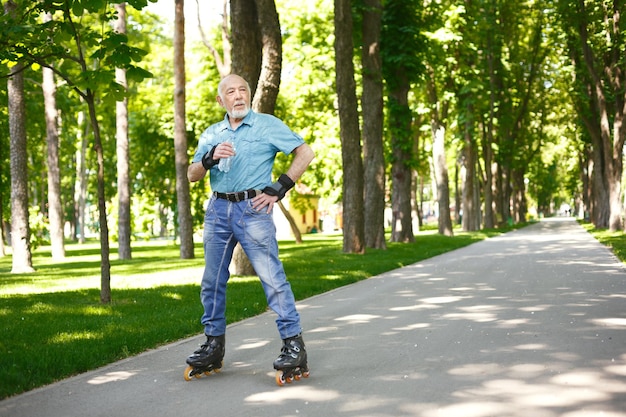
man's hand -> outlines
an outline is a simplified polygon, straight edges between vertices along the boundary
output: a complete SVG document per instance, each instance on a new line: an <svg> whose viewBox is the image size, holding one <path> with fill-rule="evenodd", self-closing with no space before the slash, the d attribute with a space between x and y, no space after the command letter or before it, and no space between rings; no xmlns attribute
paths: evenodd
<svg viewBox="0 0 626 417"><path fill-rule="evenodd" d="M222 158L227 158L235 155L235 152L232 143L226 142L224 142L219 144L214 148L215 150L213 154L213 159L218 160Z"/></svg>
<svg viewBox="0 0 626 417"><path fill-rule="evenodd" d="M263 208L267 207L266 213L270 213L273 209L274 205L278 200L278 196L273 196L263 193L262 193L252 198L252 208L258 211L262 210Z"/></svg>

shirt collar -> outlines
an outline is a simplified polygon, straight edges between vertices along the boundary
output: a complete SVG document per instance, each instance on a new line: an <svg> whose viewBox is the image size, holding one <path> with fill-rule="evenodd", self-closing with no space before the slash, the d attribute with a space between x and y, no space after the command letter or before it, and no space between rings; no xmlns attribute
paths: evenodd
<svg viewBox="0 0 626 417"><path fill-rule="evenodd" d="M251 109L244 119L243 120L240 126L244 124L248 125L249 126L253 126L255 117L256 117L256 113ZM224 119L220 122L221 126L220 125L221 130L225 130L230 129L230 123L228 119L228 114L224 114Z"/></svg>

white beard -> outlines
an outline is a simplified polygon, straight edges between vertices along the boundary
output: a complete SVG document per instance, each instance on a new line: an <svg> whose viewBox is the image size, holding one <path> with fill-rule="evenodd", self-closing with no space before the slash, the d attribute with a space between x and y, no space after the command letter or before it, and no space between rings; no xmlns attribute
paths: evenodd
<svg viewBox="0 0 626 417"><path fill-rule="evenodd" d="M250 108L246 106L247 107L241 110L232 110L229 114L230 117L236 119L241 119L245 118L248 114L250 110Z"/></svg>

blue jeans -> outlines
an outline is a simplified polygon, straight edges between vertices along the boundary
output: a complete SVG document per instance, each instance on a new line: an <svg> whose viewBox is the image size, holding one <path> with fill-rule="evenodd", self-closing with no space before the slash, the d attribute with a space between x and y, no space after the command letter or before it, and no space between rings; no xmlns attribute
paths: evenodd
<svg viewBox="0 0 626 417"><path fill-rule="evenodd" d="M282 340L301 333L300 318L295 306L295 300L281 261L278 256L278 246L272 214L266 214L266 208L259 211L252 208L251 200L232 202L212 196L208 204L204 221L204 239L205 267L202 279L200 297L205 311L200 322L205 326L205 335L220 336L226 333L226 320L225 316L227 283L230 277L229 268L235 246L239 241L261 281L267 300L268 305L278 316L276 323Z"/></svg>

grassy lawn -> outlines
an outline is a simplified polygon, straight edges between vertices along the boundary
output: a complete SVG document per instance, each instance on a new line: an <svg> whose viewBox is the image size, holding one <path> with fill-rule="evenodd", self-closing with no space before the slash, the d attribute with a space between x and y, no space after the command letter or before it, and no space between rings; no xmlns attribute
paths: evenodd
<svg viewBox="0 0 626 417"><path fill-rule="evenodd" d="M49 248L41 248L33 253L33 263L37 271L30 274L11 275L11 256L0 257L0 399L62 379L182 338L203 333L199 320L202 311L199 299L199 286L203 265L202 245L196 245L196 260L180 260L178 246L168 241L134 242L132 261L118 261L115 254L116 247L112 247L112 304L103 306L99 301L100 269L99 243L66 245L66 261L52 262ZM388 243L388 250L368 250L366 255L355 255L342 253L342 236L322 234L306 235L302 244L286 241L280 241L280 254L296 297L302 299L462 247L508 230L503 229L468 233L457 231L454 238L442 236L432 231L419 232L413 244ZM229 282L228 291L227 322L232 323L264 312L267 307L261 285L256 277L233 276Z"/></svg>
<svg viewBox="0 0 626 417"><path fill-rule="evenodd" d="M626 262L626 234L622 231L611 232L606 229L597 229L590 223L579 223L601 243L608 247L622 262Z"/></svg>

